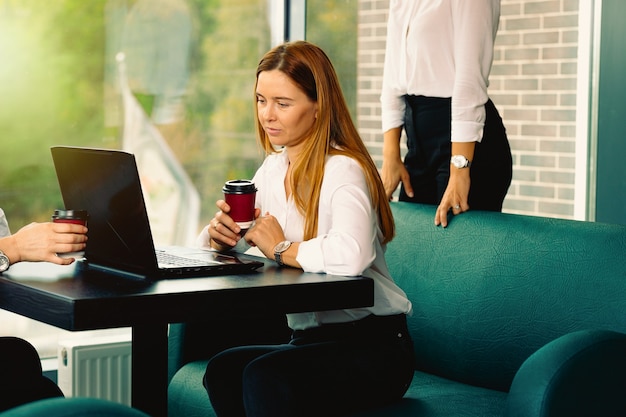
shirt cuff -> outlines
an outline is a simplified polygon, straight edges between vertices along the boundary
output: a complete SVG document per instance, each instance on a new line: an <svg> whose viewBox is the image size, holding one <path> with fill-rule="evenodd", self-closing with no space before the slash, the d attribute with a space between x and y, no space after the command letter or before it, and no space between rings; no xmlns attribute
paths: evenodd
<svg viewBox="0 0 626 417"><path fill-rule="evenodd" d="M451 142L481 142L483 135L484 124L476 122L467 122L452 122L451 131Z"/></svg>
<svg viewBox="0 0 626 417"><path fill-rule="evenodd" d="M325 273L324 256L321 243L321 239L317 238L300 243L298 247L298 253L296 257L297 261L305 272L320 273Z"/></svg>

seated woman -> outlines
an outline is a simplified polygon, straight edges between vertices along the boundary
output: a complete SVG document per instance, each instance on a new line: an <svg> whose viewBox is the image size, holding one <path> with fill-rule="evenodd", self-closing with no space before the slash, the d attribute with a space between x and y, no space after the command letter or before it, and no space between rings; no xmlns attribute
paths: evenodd
<svg viewBox="0 0 626 417"><path fill-rule="evenodd" d="M394 237L393 217L378 171L352 121L331 62L321 49L307 42L294 42L281 45L268 52L259 63L256 82L257 132L267 157L253 179L257 188L255 224L240 238L240 228L229 215L231 208L222 200L217 202L219 211L200 235L199 244L219 250L228 250L239 244L256 246L266 257L276 260L279 266L300 268L308 272L371 277L374 281L375 299L372 307L287 315L288 323L293 332L289 344L231 348L213 357L207 367L204 384L217 416L335 416L397 400L403 396L412 379L414 361L412 343L406 328L406 314L411 313L411 303L390 276L384 256L385 245Z"/></svg>
<svg viewBox="0 0 626 417"><path fill-rule="evenodd" d="M32 223L22 228L13 235L8 234L8 226L4 218L4 213L0 208L0 231L7 236L0 237L0 273L8 269L11 264L22 261L47 261L59 264L68 264L75 262L73 258L58 258L57 253L83 250L85 246L87 228L83 225L47 223ZM56 384L42 374L41 361L35 348L27 341L14 337L0 337L0 411L5 410L29 402L45 398L64 396Z"/></svg>

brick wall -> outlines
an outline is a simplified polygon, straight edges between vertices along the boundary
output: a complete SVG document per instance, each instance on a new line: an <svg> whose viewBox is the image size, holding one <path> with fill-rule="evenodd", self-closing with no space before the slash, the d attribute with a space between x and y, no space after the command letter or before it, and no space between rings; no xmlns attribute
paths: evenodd
<svg viewBox="0 0 626 417"><path fill-rule="evenodd" d="M514 162L512 184L504 204L504 212L566 218L574 218L574 206L575 154L578 20L579 0L502 0L500 26L496 42L494 63L490 79L489 93L503 117L511 145ZM358 78L359 98L357 117L360 131L377 163L381 163L382 139L379 97L382 80L388 0L359 0Z"/></svg>

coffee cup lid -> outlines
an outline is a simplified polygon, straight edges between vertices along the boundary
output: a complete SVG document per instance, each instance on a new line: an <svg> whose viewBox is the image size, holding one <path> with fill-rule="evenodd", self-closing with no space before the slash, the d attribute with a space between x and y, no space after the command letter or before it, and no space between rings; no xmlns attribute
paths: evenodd
<svg viewBox="0 0 626 417"><path fill-rule="evenodd" d="M56 209L52 217L54 219L58 218L65 219L88 219L88 211L84 210L70 210Z"/></svg>
<svg viewBox="0 0 626 417"><path fill-rule="evenodd" d="M255 192L257 191L255 185L252 181L243 179L239 179L235 180L226 181L223 187L223 192L233 194L245 194Z"/></svg>

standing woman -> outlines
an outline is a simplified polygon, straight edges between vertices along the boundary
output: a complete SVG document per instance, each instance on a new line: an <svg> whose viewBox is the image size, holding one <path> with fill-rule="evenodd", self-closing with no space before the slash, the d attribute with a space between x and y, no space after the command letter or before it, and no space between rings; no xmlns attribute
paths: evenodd
<svg viewBox="0 0 626 417"><path fill-rule="evenodd" d="M325 53L313 44L301 41L278 46L267 53L258 64L255 90L257 134L267 156L253 179L258 189L255 225L241 238L239 228L229 215L230 207L222 200L217 202L219 211L200 235L200 243L221 251L248 243L282 266L300 268L307 272L366 276L373 279L375 290L373 307L293 314L287 316L292 333L291 342L282 345L237 347L225 351L210 359L203 382L218 416L279 417L340 415L398 400L403 396L412 379L414 360L412 344L406 329L406 314L411 313L411 303L390 276L384 257L385 246L394 236L394 223L388 200L377 170L350 117L334 68Z"/></svg>
<svg viewBox="0 0 626 417"><path fill-rule="evenodd" d="M493 59L494 44L500 16L500 0L390 0L381 102L384 138L382 176L388 199L401 181L400 200L438 205L435 220L436 225L447 226L449 210L456 215L470 209L500 211L512 178L512 159L506 132L497 110L487 94L488 79ZM403 164L400 152L400 138L403 127L406 132L408 151Z"/></svg>

